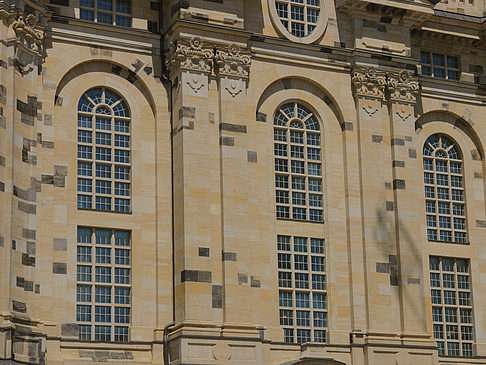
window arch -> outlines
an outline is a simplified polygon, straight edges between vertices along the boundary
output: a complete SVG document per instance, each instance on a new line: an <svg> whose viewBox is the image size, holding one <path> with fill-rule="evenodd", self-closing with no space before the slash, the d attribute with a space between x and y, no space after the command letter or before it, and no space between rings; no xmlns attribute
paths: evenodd
<svg viewBox="0 0 486 365"><path fill-rule="evenodd" d="M131 189L130 178L131 174L130 143L130 114L125 100L118 94L103 87L98 87L89 90L82 95L78 104L78 176L77 187L78 193L77 202L78 208L122 212L130 212L130 193Z"/></svg>
<svg viewBox="0 0 486 365"><path fill-rule="evenodd" d="M426 206L427 236L429 240L465 244L467 240L463 167L462 157L458 147L453 140L442 134L434 134L427 139L423 148L423 160Z"/></svg>
<svg viewBox="0 0 486 365"><path fill-rule="evenodd" d="M323 221L322 167L321 158L321 134L317 118L308 108L297 102L292 102L281 105L277 110L274 117L274 145L275 165L276 211L277 218L319 222Z"/></svg>

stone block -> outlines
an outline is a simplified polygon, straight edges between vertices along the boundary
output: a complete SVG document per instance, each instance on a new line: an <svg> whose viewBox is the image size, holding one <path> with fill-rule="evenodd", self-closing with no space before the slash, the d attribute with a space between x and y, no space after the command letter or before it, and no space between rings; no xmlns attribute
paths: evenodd
<svg viewBox="0 0 486 365"><path fill-rule="evenodd" d="M62 323L61 326L61 336L64 337L69 337L78 338L79 334L79 325L75 323Z"/></svg>
<svg viewBox="0 0 486 365"><path fill-rule="evenodd" d="M22 277L17 276L16 279L16 286L19 287L23 288L24 287L25 279Z"/></svg>
<svg viewBox="0 0 486 365"><path fill-rule="evenodd" d="M212 308L222 308L223 306L222 290L222 286L220 285L212 285Z"/></svg>
<svg viewBox="0 0 486 365"><path fill-rule="evenodd" d="M53 262L53 273L56 274L66 274L67 272L67 264L65 263Z"/></svg>
<svg viewBox="0 0 486 365"><path fill-rule="evenodd" d="M474 149L475 150L471 150L471 156L473 160L477 161L481 161L481 156L478 150Z"/></svg>
<svg viewBox="0 0 486 365"><path fill-rule="evenodd" d="M0 156L0 166L6 167L5 166L6 160L4 156Z"/></svg>
<svg viewBox="0 0 486 365"><path fill-rule="evenodd" d="M404 168L405 166L405 161L402 161L396 160L392 162L392 166L395 167L399 167Z"/></svg>
<svg viewBox="0 0 486 365"><path fill-rule="evenodd" d="M486 220L476 220L476 226L479 228L486 228Z"/></svg>
<svg viewBox="0 0 486 365"><path fill-rule="evenodd" d="M24 283L24 291L28 291L33 292L34 288L34 285L32 281L29 281L25 280Z"/></svg>
<svg viewBox="0 0 486 365"><path fill-rule="evenodd" d="M65 186L65 176L61 176L55 175L54 178L53 183L54 181L54 186L64 188Z"/></svg>
<svg viewBox="0 0 486 365"><path fill-rule="evenodd" d="M393 182L393 189L396 190L400 190L406 189L406 181L402 179L394 179Z"/></svg>
<svg viewBox="0 0 486 365"><path fill-rule="evenodd" d="M247 155L248 162L256 163L257 161L257 152L253 151L249 151L248 150Z"/></svg>
<svg viewBox="0 0 486 365"><path fill-rule="evenodd" d="M223 261L237 261L237 254L234 252L223 252L222 257Z"/></svg>
<svg viewBox="0 0 486 365"><path fill-rule="evenodd" d="M245 125L241 125L226 123L220 123L219 127L220 131L226 131L238 133L247 133L247 129Z"/></svg>
<svg viewBox="0 0 486 365"><path fill-rule="evenodd" d="M234 137L228 136L221 136L220 139L220 144L224 146L234 146Z"/></svg>
<svg viewBox="0 0 486 365"><path fill-rule="evenodd" d="M12 304L13 310L22 313L26 313L27 311L27 307L26 303L14 300L12 300Z"/></svg>
<svg viewBox="0 0 486 365"><path fill-rule="evenodd" d="M67 239L55 238L53 238L53 250L56 251L67 251Z"/></svg>
<svg viewBox="0 0 486 365"><path fill-rule="evenodd" d="M0 182L0 192L5 192L5 183L1 181Z"/></svg>
<svg viewBox="0 0 486 365"><path fill-rule="evenodd" d="M390 268L388 263L378 263L377 261L376 266L376 272L379 273L388 273L390 272Z"/></svg>
<svg viewBox="0 0 486 365"><path fill-rule="evenodd" d="M54 183L54 176L52 175L43 175L45 174L41 175L41 183L45 184L49 184L53 185Z"/></svg>
<svg viewBox="0 0 486 365"><path fill-rule="evenodd" d="M26 253L29 255L35 255L36 253L36 243L31 241L27 241L26 244Z"/></svg>
<svg viewBox="0 0 486 365"><path fill-rule="evenodd" d="M4 116L0 116L0 128L6 129L6 117Z"/></svg>
<svg viewBox="0 0 486 365"><path fill-rule="evenodd" d="M267 116L266 114L261 112L257 112L256 117L256 121L259 122L266 122L267 120Z"/></svg>
<svg viewBox="0 0 486 365"><path fill-rule="evenodd" d="M36 240L36 231L31 229L26 229L25 227L22 231L22 237L26 239Z"/></svg>
<svg viewBox="0 0 486 365"><path fill-rule="evenodd" d="M204 247L199 247L198 250L198 255L202 257L209 257L210 255L210 248Z"/></svg>
<svg viewBox="0 0 486 365"><path fill-rule="evenodd" d="M382 143L383 139L384 138L380 135L372 135L372 142L377 143Z"/></svg>
<svg viewBox="0 0 486 365"><path fill-rule="evenodd" d="M248 275L243 273L238 273L238 284L240 285L249 283L248 282Z"/></svg>
<svg viewBox="0 0 486 365"><path fill-rule="evenodd" d="M23 212L29 214L36 214L36 205L32 204L29 204L22 201L18 201L18 209Z"/></svg>
<svg viewBox="0 0 486 365"><path fill-rule="evenodd" d="M409 149L408 152L409 158L416 159L417 157L416 149Z"/></svg>
<svg viewBox="0 0 486 365"><path fill-rule="evenodd" d="M251 276L251 287L260 288L261 286L260 280L257 279L253 276Z"/></svg>
<svg viewBox="0 0 486 365"><path fill-rule="evenodd" d="M184 106L180 109L179 110L179 119L186 118L196 119L196 110L194 107L190 107Z"/></svg>
<svg viewBox="0 0 486 365"><path fill-rule="evenodd" d="M389 211L394 211L394 202L392 201L386 201L386 210Z"/></svg>
<svg viewBox="0 0 486 365"><path fill-rule="evenodd" d="M392 146L405 146L405 140L400 138L392 138L391 143Z"/></svg>
<svg viewBox="0 0 486 365"><path fill-rule="evenodd" d="M351 122L344 122L343 126L343 130L348 131L353 131L354 129L353 123Z"/></svg>
<svg viewBox="0 0 486 365"><path fill-rule="evenodd" d="M415 277L408 277L407 280L407 284L410 285L420 285L421 280L419 279L421 278Z"/></svg>
<svg viewBox="0 0 486 365"><path fill-rule="evenodd" d="M40 284L35 284L35 292L36 294L40 294Z"/></svg>
<svg viewBox="0 0 486 365"><path fill-rule="evenodd" d="M0 236L0 247L4 247L4 237L2 236Z"/></svg>

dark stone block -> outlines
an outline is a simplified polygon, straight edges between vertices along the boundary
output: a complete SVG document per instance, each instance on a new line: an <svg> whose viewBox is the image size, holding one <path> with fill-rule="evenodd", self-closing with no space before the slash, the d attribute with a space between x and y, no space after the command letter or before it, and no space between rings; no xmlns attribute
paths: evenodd
<svg viewBox="0 0 486 365"><path fill-rule="evenodd" d="M53 250L58 251L67 251L67 239L53 238Z"/></svg>
<svg viewBox="0 0 486 365"><path fill-rule="evenodd" d="M412 142L413 140L414 139L410 136L405 136L404 138L406 142Z"/></svg>
<svg viewBox="0 0 486 365"><path fill-rule="evenodd" d="M394 202L390 201L386 201L386 210L389 211L394 211Z"/></svg>
<svg viewBox="0 0 486 365"><path fill-rule="evenodd" d="M397 255L389 255L389 261L390 265L397 265L398 263L398 259Z"/></svg>
<svg viewBox="0 0 486 365"><path fill-rule="evenodd" d="M0 192L5 192L5 183L1 181L0 182Z"/></svg>
<svg viewBox="0 0 486 365"><path fill-rule="evenodd" d="M40 284L35 284L35 292L36 294L40 294Z"/></svg>
<svg viewBox="0 0 486 365"><path fill-rule="evenodd" d="M52 115L46 114L44 114L44 124L50 126L52 125Z"/></svg>
<svg viewBox="0 0 486 365"><path fill-rule="evenodd" d="M390 182L385 182L385 188L386 190L390 190L392 186Z"/></svg>
<svg viewBox="0 0 486 365"><path fill-rule="evenodd" d="M256 121L259 122L266 122L267 120L267 115L265 113L257 112L256 117Z"/></svg>
<svg viewBox="0 0 486 365"><path fill-rule="evenodd" d="M417 158L417 154L415 149L410 149L408 150L409 156L409 158L413 158L413 159Z"/></svg>
<svg viewBox="0 0 486 365"><path fill-rule="evenodd" d="M397 179L393 180L393 189L395 190L402 189L406 189L406 181L402 179Z"/></svg>
<svg viewBox="0 0 486 365"><path fill-rule="evenodd" d="M210 255L210 249L205 247L199 247L198 250L198 255L202 257L209 257Z"/></svg>
<svg viewBox="0 0 486 365"><path fill-rule="evenodd" d="M223 261L237 261L237 254L234 252L223 252L222 257Z"/></svg>
<svg viewBox="0 0 486 365"><path fill-rule="evenodd" d="M198 271L198 281L200 282L207 283L211 283L212 281L212 273L209 271Z"/></svg>
<svg viewBox="0 0 486 365"><path fill-rule="evenodd" d="M21 302L13 300L12 301L13 310L22 313L26 313L27 311L27 307L26 303Z"/></svg>
<svg viewBox="0 0 486 365"><path fill-rule="evenodd" d="M115 74L120 75L122 71L122 67L116 65L112 65L112 67L111 72Z"/></svg>
<svg viewBox="0 0 486 365"><path fill-rule="evenodd" d="M476 220L476 226L479 228L486 228L486 221L484 220Z"/></svg>
<svg viewBox="0 0 486 365"><path fill-rule="evenodd" d="M17 110L24 114L31 116L33 116L32 117L37 115L37 109L36 105L29 104L25 103L18 99L17 100Z"/></svg>
<svg viewBox="0 0 486 365"><path fill-rule="evenodd" d="M54 178L54 186L63 188L64 186L65 188L65 176L61 176L55 175Z"/></svg>
<svg viewBox="0 0 486 365"><path fill-rule="evenodd" d="M79 335L79 325L75 323L62 323L61 328L61 336L66 337L78 337Z"/></svg>
<svg viewBox="0 0 486 365"><path fill-rule="evenodd" d="M21 113L21 123L31 126L34 126L34 117L26 114L25 113Z"/></svg>
<svg viewBox="0 0 486 365"><path fill-rule="evenodd" d="M54 171L55 175L62 176L67 176L68 172L68 167L66 166L58 165L54 165Z"/></svg>
<svg viewBox="0 0 486 365"><path fill-rule="evenodd" d="M239 273L238 274L238 284L240 285L249 283L248 282L248 276L247 274Z"/></svg>
<svg viewBox="0 0 486 365"><path fill-rule="evenodd" d="M343 126L343 130L348 131L353 131L354 129L353 123L351 122L344 122Z"/></svg>
<svg viewBox="0 0 486 365"><path fill-rule="evenodd" d="M29 204L22 201L18 201L18 209L23 212L29 214L36 214L36 205L32 204Z"/></svg>
<svg viewBox="0 0 486 365"><path fill-rule="evenodd" d="M19 198L28 201L35 202L37 193L35 189L29 188L25 190L20 188L14 185L13 190L13 194Z"/></svg>
<svg viewBox="0 0 486 365"><path fill-rule="evenodd" d="M219 127L220 131L226 131L240 133L247 133L247 128L245 125L241 125L226 123L220 123Z"/></svg>
<svg viewBox="0 0 486 365"><path fill-rule="evenodd" d="M372 135L372 142L377 143L382 143L383 139L383 137L379 135Z"/></svg>
<svg viewBox="0 0 486 365"><path fill-rule="evenodd" d="M376 272L379 273L388 273L390 272L390 268L388 263L376 263Z"/></svg>
<svg viewBox="0 0 486 365"><path fill-rule="evenodd" d="M405 167L405 163L404 161L400 161L396 160L397 161L393 161L392 164L393 167L399 167L403 168Z"/></svg>
<svg viewBox="0 0 486 365"><path fill-rule="evenodd" d="M2 116L0 116L0 127L4 129L6 129L6 117Z"/></svg>
<svg viewBox="0 0 486 365"><path fill-rule="evenodd" d="M398 286L399 284L399 280L398 275L390 275L390 285L394 286Z"/></svg>
<svg viewBox="0 0 486 365"><path fill-rule="evenodd" d="M29 241L27 242L26 243L26 253L29 255L35 255L36 253L36 243L34 242Z"/></svg>
<svg viewBox="0 0 486 365"><path fill-rule="evenodd" d="M144 72L148 75L152 74L153 70L153 68L149 66L147 66L144 68Z"/></svg>
<svg viewBox="0 0 486 365"><path fill-rule="evenodd" d="M222 290L222 286L220 285L212 285L212 308L222 308L223 306Z"/></svg>
<svg viewBox="0 0 486 365"><path fill-rule="evenodd" d="M138 59L136 61L131 64L131 65L133 68L135 72L137 72L142 68L144 64L142 60Z"/></svg>
<svg viewBox="0 0 486 365"><path fill-rule="evenodd" d="M24 285L25 279L22 277L17 276L16 279L16 286L18 287L22 287L23 289Z"/></svg>
<svg viewBox="0 0 486 365"><path fill-rule="evenodd" d="M22 231L22 237L28 239L35 240L36 238L36 231L34 230L24 228Z"/></svg>
<svg viewBox="0 0 486 365"><path fill-rule="evenodd" d="M6 160L4 156L0 156L0 166L6 167L5 166Z"/></svg>
<svg viewBox="0 0 486 365"><path fill-rule="evenodd" d="M41 175L41 183L45 184L49 184L53 185L54 183L54 176L52 175L43 175L45 174Z"/></svg>
<svg viewBox="0 0 486 365"><path fill-rule="evenodd" d="M24 291L28 291L33 292L34 288L34 285L32 281L29 281L25 280L24 283Z"/></svg>
<svg viewBox="0 0 486 365"><path fill-rule="evenodd" d="M2 236L0 236L0 247L4 247L4 237Z"/></svg>
<svg viewBox="0 0 486 365"><path fill-rule="evenodd" d="M53 262L53 273L56 274L66 274L67 272L67 265L68 264L64 263Z"/></svg>
<svg viewBox="0 0 486 365"><path fill-rule="evenodd" d="M16 240L12 240L12 250L16 250Z"/></svg>
<svg viewBox="0 0 486 365"><path fill-rule="evenodd" d="M405 144L405 140L400 138L392 138L391 143L392 146L404 146Z"/></svg>
<svg viewBox="0 0 486 365"><path fill-rule="evenodd" d="M179 110L179 119L186 118L196 119L196 110L194 107L190 107L184 106L180 109Z"/></svg>
<svg viewBox="0 0 486 365"><path fill-rule="evenodd" d="M44 148L53 149L54 147L54 142L48 141L43 141L42 140L41 145Z"/></svg>
<svg viewBox="0 0 486 365"><path fill-rule="evenodd" d="M420 278L408 277L407 281L408 285L420 285Z"/></svg>
<svg viewBox="0 0 486 365"><path fill-rule="evenodd" d="M251 162L256 163L257 161L257 152L253 151L249 151L248 150L247 155L248 162Z"/></svg>
<svg viewBox="0 0 486 365"><path fill-rule="evenodd" d="M260 288L261 286L260 280L257 280L255 277L251 276L251 287Z"/></svg>
<svg viewBox="0 0 486 365"><path fill-rule="evenodd" d="M481 65L476 65L470 64L469 67L469 72L475 73L479 73L482 74L483 72L483 66Z"/></svg>
<svg viewBox="0 0 486 365"><path fill-rule="evenodd" d="M471 156L473 160L477 161L481 161L481 156L478 150L471 150Z"/></svg>
<svg viewBox="0 0 486 365"><path fill-rule="evenodd" d="M474 174L474 178L478 179L482 179L483 178L483 174L480 172L476 172L475 170Z"/></svg>
<svg viewBox="0 0 486 365"><path fill-rule="evenodd" d="M30 184L32 189L33 189L37 192L41 192L41 181L40 181L33 177L31 177L31 184Z"/></svg>
<svg viewBox="0 0 486 365"><path fill-rule="evenodd" d="M221 136L220 139L220 144L224 146L234 146L234 137L226 136Z"/></svg>
<svg viewBox="0 0 486 365"><path fill-rule="evenodd" d="M183 270L181 273L181 282L187 282L185 281L192 282L198 282L198 272L195 270Z"/></svg>

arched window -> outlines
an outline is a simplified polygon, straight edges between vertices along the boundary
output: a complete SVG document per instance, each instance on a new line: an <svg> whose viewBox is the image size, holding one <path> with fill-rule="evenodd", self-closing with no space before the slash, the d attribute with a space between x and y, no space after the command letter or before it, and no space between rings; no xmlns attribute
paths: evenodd
<svg viewBox="0 0 486 365"><path fill-rule="evenodd" d="M423 160L426 206L427 236L429 240L446 242L467 243L464 184L463 171L463 163L459 149L449 137L441 134L436 134L429 137L423 146Z"/></svg>
<svg viewBox="0 0 486 365"><path fill-rule="evenodd" d="M121 212L130 212L130 178L131 174L130 151L130 114L126 103L123 98L114 92L104 88L94 88L83 94L78 105L78 180L77 185L78 195L77 202L79 208Z"/></svg>
<svg viewBox="0 0 486 365"><path fill-rule="evenodd" d="M314 221L315 222L323 222L322 166L321 161L321 134L316 116L307 108L296 102L291 102L283 105L277 109L274 119L274 143L275 165L276 207L277 218Z"/></svg>
<svg viewBox="0 0 486 365"><path fill-rule="evenodd" d="M317 25L320 13L320 0L309 0L301 1L279 0L275 2L277 14L282 24L287 31L297 37L304 37L309 35L313 32Z"/></svg>

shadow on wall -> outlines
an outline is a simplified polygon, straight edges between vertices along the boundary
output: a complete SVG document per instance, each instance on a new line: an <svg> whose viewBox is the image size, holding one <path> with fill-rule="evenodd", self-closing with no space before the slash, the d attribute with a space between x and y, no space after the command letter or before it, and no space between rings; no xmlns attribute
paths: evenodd
<svg viewBox="0 0 486 365"><path fill-rule="evenodd" d="M244 3L244 12L245 26L245 30L252 32L261 34L263 33L264 23L263 17L262 0L242 0Z"/></svg>
<svg viewBox="0 0 486 365"><path fill-rule="evenodd" d="M425 281L424 272L422 251L419 247L419 242L415 241L406 226L399 221L396 217L396 211L398 207L394 205L394 213L393 218L389 217L384 210L377 209L376 213L378 222L378 227L374 233L374 238L380 241L388 241L383 252L387 254L389 259L390 279L390 285L401 287L405 286L404 278L408 278L410 273L411 277L416 277L417 273L416 267L420 267L420 285L422 289L422 295L424 295L423 289ZM425 300L418 302L414 300L403 303L403 299L400 297L400 305L408 305L411 312L420 313L424 310ZM412 254L414 267L403 265L400 260L399 249L407 250L406 255ZM394 227L394 237L388 237L388 240L384 240L382 236L387 235L389 227ZM399 295L406 295L406 290L400 290ZM395 242L397 237L399 241L399 248ZM398 229L399 235L395 234Z"/></svg>

